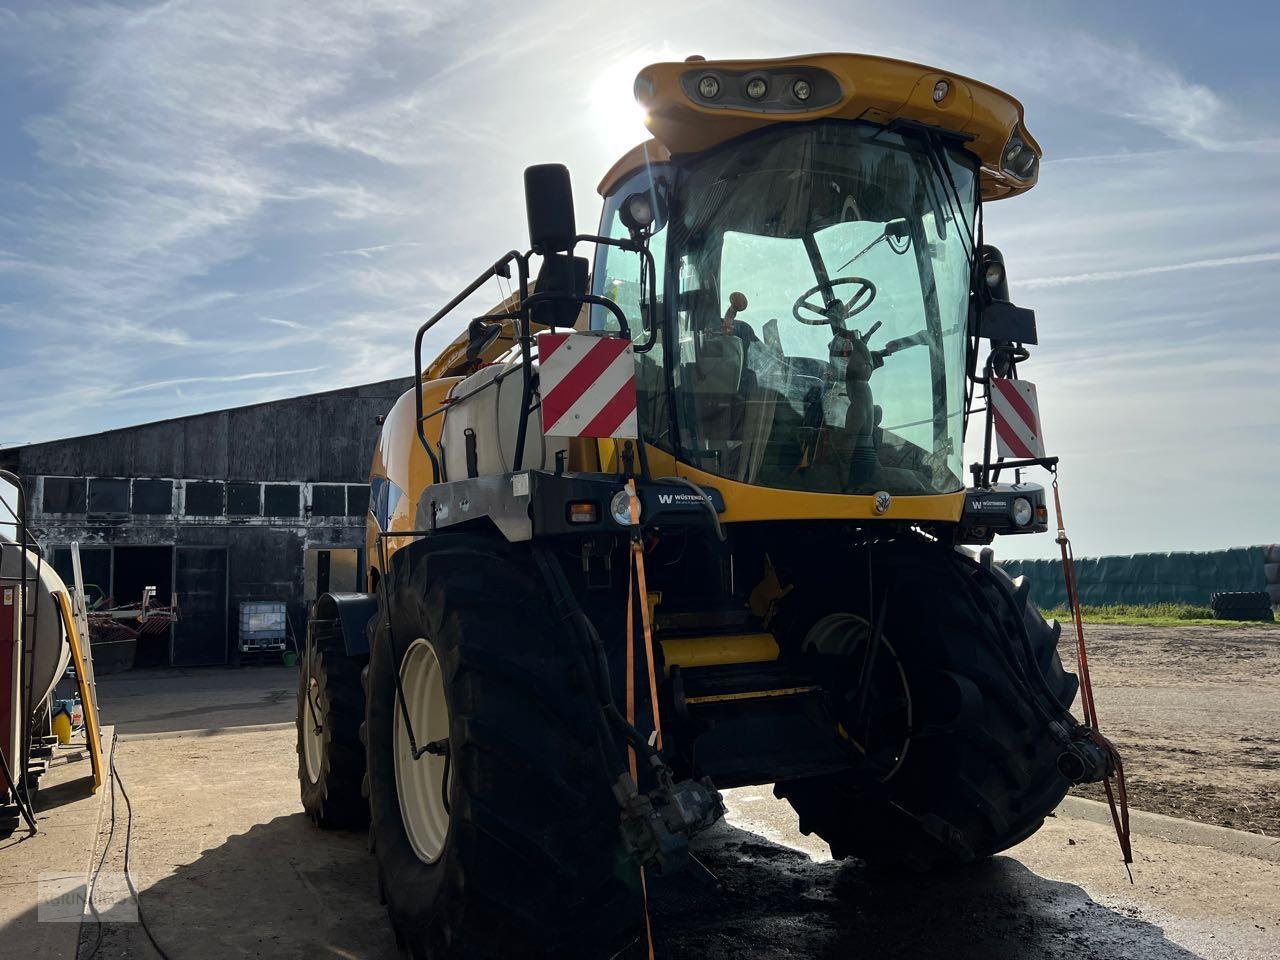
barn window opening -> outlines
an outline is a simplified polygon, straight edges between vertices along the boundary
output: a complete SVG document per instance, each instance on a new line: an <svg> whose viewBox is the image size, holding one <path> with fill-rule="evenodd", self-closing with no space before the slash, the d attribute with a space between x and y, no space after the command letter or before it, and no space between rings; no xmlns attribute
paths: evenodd
<svg viewBox="0 0 1280 960"><path fill-rule="evenodd" d="M256 483L228 483L227 488L227 515L232 516L260 516L262 512L261 505L261 486Z"/></svg>

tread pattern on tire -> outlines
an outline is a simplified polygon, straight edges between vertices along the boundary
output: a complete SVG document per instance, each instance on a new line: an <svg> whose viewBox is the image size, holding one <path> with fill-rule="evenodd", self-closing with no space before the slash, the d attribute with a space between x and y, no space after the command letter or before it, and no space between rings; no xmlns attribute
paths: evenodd
<svg viewBox="0 0 1280 960"><path fill-rule="evenodd" d="M1271 594L1267 591L1224 591L1212 593L1210 600L1210 606L1216 619L1242 621L1273 621Z"/></svg>
<svg viewBox="0 0 1280 960"><path fill-rule="evenodd" d="M979 607L962 599L963 588L941 560L917 558L898 565L899 577L907 570L913 582L889 604L886 637L892 630L895 647L914 650L914 663L904 663L914 686L931 694L912 697L925 716L916 715L914 725L938 732L911 746L900 773L875 790L839 775L779 783L774 790L798 812L802 832L818 834L830 844L834 858L856 856L877 867L924 870L966 863L1008 848L1034 833L1070 786L1055 767L1060 747L1043 717L1014 686L997 650L1001 644ZM1071 704L1078 688L1077 678L1063 669L1057 650L1061 625L1045 621L1028 599L1028 585L992 566L1017 605L1012 610L1003 594L988 584L976 584L1011 629L1013 616L1023 618L1043 679L1064 712ZM792 591L796 603L821 605L833 583ZM950 700L950 715L928 715ZM930 602L920 602L925 591L930 591Z"/></svg>
<svg viewBox="0 0 1280 960"><path fill-rule="evenodd" d="M361 685L361 674L365 660L347 655L340 628L317 622L314 632L314 645L309 644L303 656L310 658L310 676L316 680L325 704L321 752L321 776L312 783L306 767L303 739L303 724L309 721L311 711L307 699L308 665L306 661L299 665L297 731L298 773L303 808L315 823L323 829L351 829L363 827L368 821L368 807L362 791L365 768L364 749L359 739L364 713L364 696Z"/></svg>
<svg viewBox="0 0 1280 960"><path fill-rule="evenodd" d="M434 536L398 560L392 604L398 654L418 635L431 641L443 670L451 714L450 829L440 859L430 866L417 859L405 836L396 793L391 738L395 700L392 657L382 615L372 626L367 729L372 845L378 861L379 882L397 938L411 957L495 958L500 957L609 956L637 934L641 920L638 867L621 855L616 806L600 763L595 724L588 711L597 709L584 672L577 667L523 551L480 534Z"/></svg>

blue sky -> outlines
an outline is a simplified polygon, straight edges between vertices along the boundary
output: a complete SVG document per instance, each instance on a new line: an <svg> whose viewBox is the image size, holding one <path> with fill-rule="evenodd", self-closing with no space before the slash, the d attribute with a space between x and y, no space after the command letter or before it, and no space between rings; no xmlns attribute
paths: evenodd
<svg viewBox="0 0 1280 960"><path fill-rule="evenodd" d="M1038 310L1042 344L1023 374L1038 383L1048 447L1063 458L1063 492L1080 554L1280 542L1280 334L1274 322L1280 287L1280 74L1273 52L1280 16L1271 5L1136 3L861 3L532 3L519 6L387 0L17 4L0 0L0 353L0 445L30 442L410 373L412 329L496 254L524 242L520 172L529 162L565 161L574 173L581 224L598 217L594 185L615 156L644 136L629 88L637 68L659 58L784 55L824 48L872 52L932 63L1004 87L1026 103L1029 126L1047 152L1039 186L1026 197L988 207L987 236L1006 252L1015 299ZM1057 548L1048 537L1003 546L1010 555L1045 555Z"/></svg>

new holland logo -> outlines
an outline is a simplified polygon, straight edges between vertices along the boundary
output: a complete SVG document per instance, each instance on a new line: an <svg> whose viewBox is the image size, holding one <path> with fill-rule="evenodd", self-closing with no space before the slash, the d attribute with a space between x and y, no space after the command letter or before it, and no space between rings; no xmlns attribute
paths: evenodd
<svg viewBox="0 0 1280 960"><path fill-rule="evenodd" d="M875 494L874 501L874 507L877 514L883 514L887 512L891 505L892 499L890 494L885 491L880 491Z"/></svg>

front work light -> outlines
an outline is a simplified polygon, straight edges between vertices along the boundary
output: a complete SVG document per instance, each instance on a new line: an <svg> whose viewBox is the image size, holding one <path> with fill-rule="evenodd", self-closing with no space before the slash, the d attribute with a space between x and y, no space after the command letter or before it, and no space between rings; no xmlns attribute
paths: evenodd
<svg viewBox="0 0 1280 960"><path fill-rule="evenodd" d="M619 216L625 226L634 233L644 231L653 225L655 218L654 206L650 196L647 192L641 191L628 195L619 211Z"/></svg>
<svg viewBox="0 0 1280 960"><path fill-rule="evenodd" d="M745 88L746 95L753 100L762 100L766 95L768 91L768 85L766 80L762 77L753 77L747 81Z"/></svg>
<svg viewBox="0 0 1280 960"><path fill-rule="evenodd" d="M618 491L611 500L610 511L613 518L620 526L631 526L631 505L630 496L627 490L623 489Z"/></svg>
<svg viewBox="0 0 1280 960"><path fill-rule="evenodd" d="M1012 518L1015 525L1020 527L1028 525L1031 521L1033 517L1033 509L1029 500L1023 497L1018 497L1013 501L1012 508Z"/></svg>
<svg viewBox="0 0 1280 960"><path fill-rule="evenodd" d="M698 92L704 98L710 100L714 99L719 95L721 87L718 79L715 76L707 75L701 78L698 83Z"/></svg>

